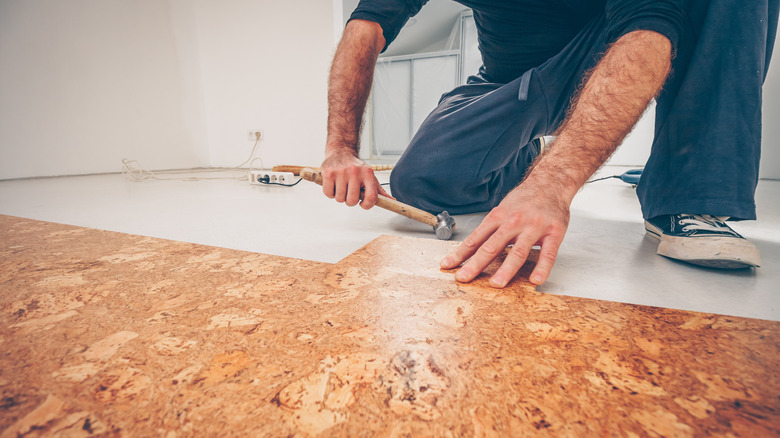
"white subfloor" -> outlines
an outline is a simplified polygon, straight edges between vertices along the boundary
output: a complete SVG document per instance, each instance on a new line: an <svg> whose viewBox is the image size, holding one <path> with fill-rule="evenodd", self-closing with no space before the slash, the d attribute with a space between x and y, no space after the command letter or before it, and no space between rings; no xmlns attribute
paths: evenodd
<svg viewBox="0 0 780 438"><path fill-rule="evenodd" d="M343 206L322 196L319 187L305 181L293 188L257 186L239 180L158 181L130 182L120 174L0 181L0 214L15 216L290 257L335 263L382 234L402 235L436 239L429 227L377 208L368 211ZM756 270L722 271L696 267L666 259L655 254L656 244L645 236L638 204L633 188L619 180L613 179L587 185L574 201L569 229L550 279L538 290L549 293L780 321L780 181L760 181L757 193L758 221L735 223L734 228L753 241L761 251L764 266ZM483 215L455 216L457 224L455 240L463 240L479 223ZM620 174L627 169L606 166L598 175ZM388 173L379 173L381 180L387 181Z"/></svg>

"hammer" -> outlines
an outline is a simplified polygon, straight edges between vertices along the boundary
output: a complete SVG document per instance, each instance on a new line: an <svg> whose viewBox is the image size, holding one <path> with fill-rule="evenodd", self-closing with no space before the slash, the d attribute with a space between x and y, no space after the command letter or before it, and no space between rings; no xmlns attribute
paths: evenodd
<svg viewBox="0 0 780 438"><path fill-rule="evenodd" d="M432 226L438 239L447 240L451 238L455 225L454 219L445 211L435 216L432 214L385 196L379 194L376 204L377 206L404 216L428 225ZM322 185L322 174L309 168L305 168L301 170L300 175L303 179Z"/></svg>

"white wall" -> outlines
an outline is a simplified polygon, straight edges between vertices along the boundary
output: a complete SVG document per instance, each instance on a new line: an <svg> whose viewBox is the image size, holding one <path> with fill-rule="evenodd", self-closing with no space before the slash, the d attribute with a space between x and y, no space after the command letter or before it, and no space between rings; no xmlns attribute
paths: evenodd
<svg viewBox="0 0 780 438"><path fill-rule="evenodd" d="M186 0L153 1L51 0L1 0L0 5L0 179L37 176L92 173L118 171L123 157L138 159L151 169L208 165L203 123L201 88L196 60L197 48L192 20L188 18L191 6Z"/></svg>
<svg viewBox="0 0 780 438"><path fill-rule="evenodd" d="M246 130L259 127L266 133L259 152L265 164L320 164L325 146L327 74L335 46L333 4L326 0L288 0L283 2L267 0L140 0L136 1L72 0L0 0L0 179L120 171L122 157L138 160L145 169L161 169L236 165L244 161L251 149Z"/></svg>
<svg viewBox="0 0 780 438"><path fill-rule="evenodd" d="M261 128L266 136L260 145L260 153L265 167L281 164L319 165L323 158L326 133L327 91L328 69L335 49L332 2L320 0L224 0L217 2L210 0L200 0L195 3L206 115L210 161L214 166L229 166L238 164L245 160L253 144L247 140L247 129Z"/></svg>

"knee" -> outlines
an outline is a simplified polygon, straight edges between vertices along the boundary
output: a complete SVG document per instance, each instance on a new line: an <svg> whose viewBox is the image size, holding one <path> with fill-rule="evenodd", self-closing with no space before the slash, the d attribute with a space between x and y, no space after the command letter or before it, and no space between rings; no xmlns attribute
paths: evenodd
<svg viewBox="0 0 780 438"><path fill-rule="evenodd" d="M398 200L402 202L420 208L424 208L420 205L420 201L424 198L426 194L425 184L420 182L421 170L416 166L407 164L404 160L400 160L394 167L390 176L390 184L391 194Z"/></svg>
<svg viewBox="0 0 780 438"><path fill-rule="evenodd" d="M434 167L422 165L417 162L410 164L400 162L392 171L390 178L390 186L392 195L399 201L431 213L437 214L445 210L453 214L470 213L476 211L484 211L482 204L479 200L487 195L486 185L468 180L451 172L444 171L441 165Z"/></svg>

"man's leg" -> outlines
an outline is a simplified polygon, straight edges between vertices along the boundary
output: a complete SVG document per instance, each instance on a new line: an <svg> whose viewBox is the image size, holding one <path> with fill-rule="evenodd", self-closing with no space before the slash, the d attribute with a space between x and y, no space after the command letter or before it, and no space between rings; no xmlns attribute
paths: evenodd
<svg viewBox="0 0 780 438"><path fill-rule="evenodd" d="M598 18L586 26L564 50L541 66L530 70L519 78L507 84L488 83L480 78L472 78L469 84L462 86L443 96L438 106L423 123L391 174L391 193L400 200L431 212L448 211L453 214L487 211L498 205L508 192L520 183L528 167L539 153L529 142L533 139L553 132L562 121L571 98L585 73L594 66L605 49L604 18Z"/></svg>
<svg viewBox="0 0 780 438"><path fill-rule="evenodd" d="M448 211L457 214L491 210L522 178L526 169L538 153L529 143L534 137L543 135L546 129L546 105L536 92L531 100L519 101L518 92L523 85L521 79L505 84L486 83L473 78L472 83L457 88L443 97L439 105L423 123L391 174L391 193L401 201L432 212Z"/></svg>
<svg viewBox="0 0 780 438"><path fill-rule="evenodd" d="M673 74L658 98L655 138L650 156L637 189L648 232L661 240L657 253L673 258L706 266L722 268L741 268L761 265L760 256L756 247L726 225L722 218L755 219L754 194L758 179L761 138L762 85L766 75L777 28L778 0L757 0L749 2L701 1L693 1L688 9L694 32L682 41L677 58L673 61Z"/></svg>
<svg viewBox="0 0 780 438"><path fill-rule="evenodd" d="M761 137L762 87L773 45L777 23L778 0L756 0L748 2L694 1L688 10L696 35L690 35L681 43L677 58L673 62L673 73L657 100L656 117L656 132L651 154L637 189L645 218L682 213L699 213L743 219L755 219L754 194L758 178Z"/></svg>

